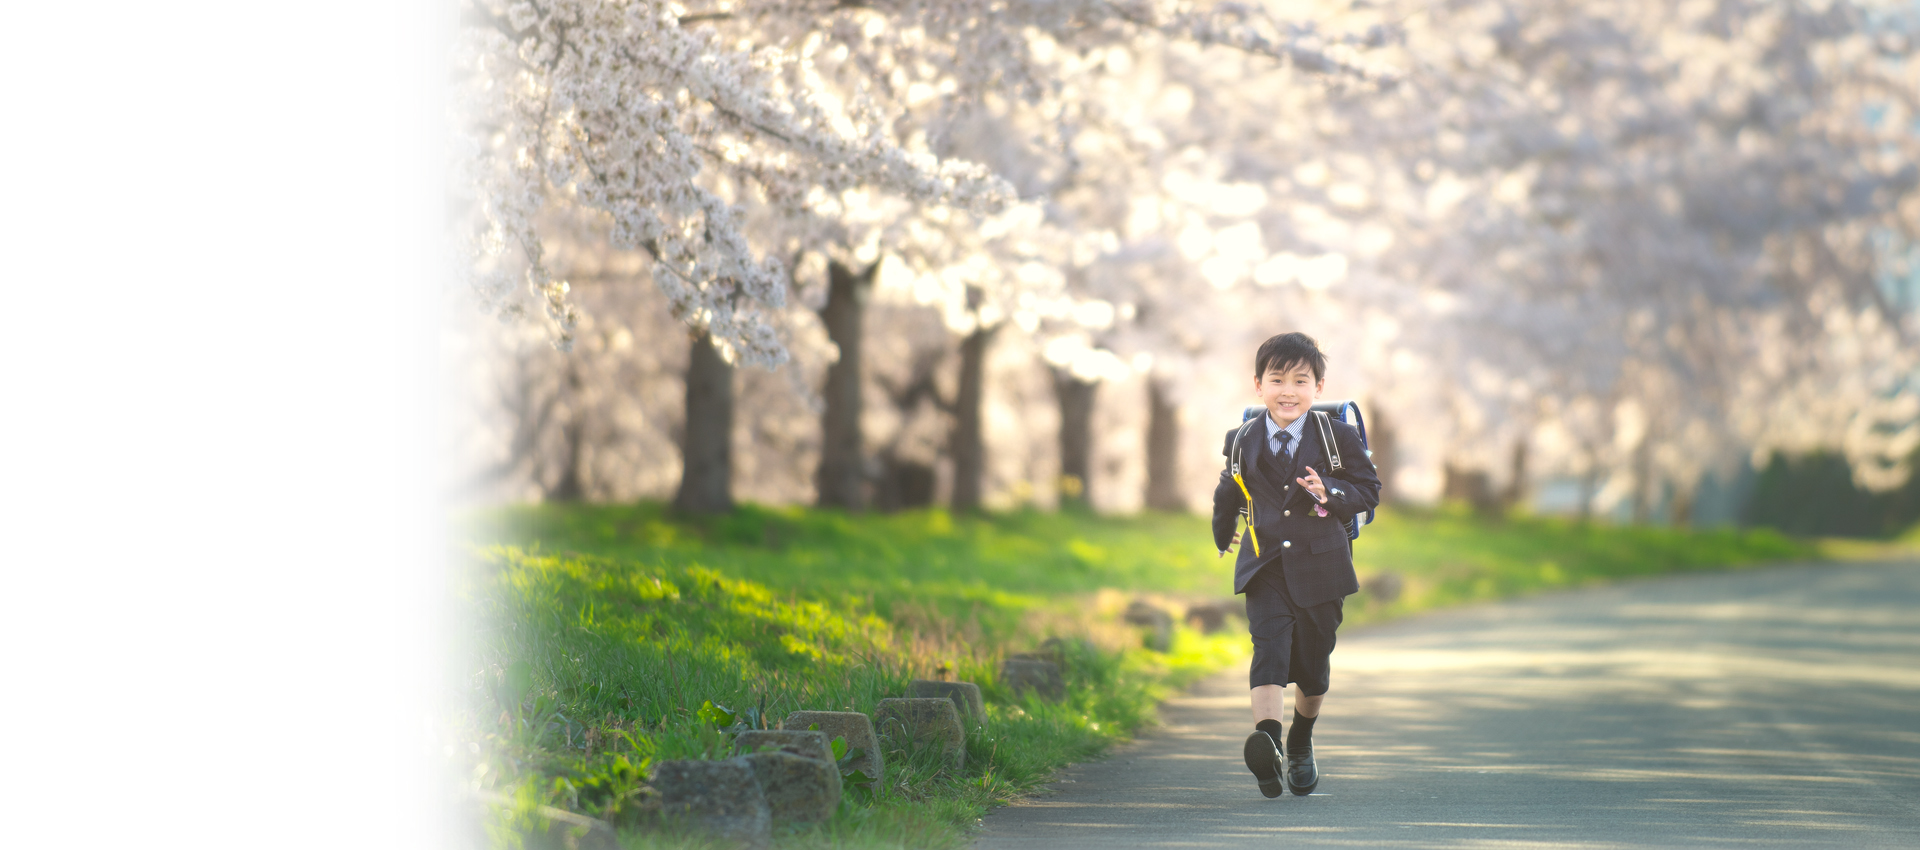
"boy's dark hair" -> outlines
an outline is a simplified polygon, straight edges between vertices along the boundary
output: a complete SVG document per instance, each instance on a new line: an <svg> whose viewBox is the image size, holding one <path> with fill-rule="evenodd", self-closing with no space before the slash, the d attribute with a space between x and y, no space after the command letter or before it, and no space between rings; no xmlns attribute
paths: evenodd
<svg viewBox="0 0 1920 850"><path fill-rule="evenodd" d="M1256 353L1254 377L1261 379L1268 371L1276 369L1285 370L1303 364L1312 369L1316 383L1325 379L1326 359L1313 338L1303 333L1295 332L1272 336L1261 344Z"/></svg>

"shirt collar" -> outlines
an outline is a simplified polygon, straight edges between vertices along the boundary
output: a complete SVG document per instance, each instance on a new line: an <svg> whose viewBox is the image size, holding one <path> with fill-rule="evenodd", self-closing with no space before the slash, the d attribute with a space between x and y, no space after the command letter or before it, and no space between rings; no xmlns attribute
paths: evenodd
<svg viewBox="0 0 1920 850"><path fill-rule="evenodd" d="M1304 413L1283 429L1278 424L1273 418L1271 412L1266 413L1268 437L1271 441L1282 429L1291 435L1291 443L1294 447L1299 445L1304 434L1304 424L1308 414Z"/></svg>

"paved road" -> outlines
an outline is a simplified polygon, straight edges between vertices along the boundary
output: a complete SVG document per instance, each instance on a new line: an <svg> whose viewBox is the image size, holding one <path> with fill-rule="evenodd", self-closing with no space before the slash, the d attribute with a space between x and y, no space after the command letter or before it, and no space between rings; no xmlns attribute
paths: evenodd
<svg viewBox="0 0 1920 850"><path fill-rule="evenodd" d="M1823 846L1920 848L1920 564L1794 567L1654 580L1433 615L1343 634L1334 658L1334 687L1315 732L1324 778L1313 797L1264 799L1239 758L1250 727L1243 670L1219 677L1162 710L1166 727L1100 762L1070 767L1051 794L988 815L978 850L1182 847L1562 847L1566 848Z"/></svg>

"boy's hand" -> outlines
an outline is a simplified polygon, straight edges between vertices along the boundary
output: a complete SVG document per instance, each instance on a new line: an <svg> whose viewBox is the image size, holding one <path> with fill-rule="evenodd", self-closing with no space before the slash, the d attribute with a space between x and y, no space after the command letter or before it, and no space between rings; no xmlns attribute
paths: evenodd
<svg viewBox="0 0 1920 850"><path fill-rule="evenodd" d="M1326 489L1322 480L1310 466L1305 468L1307 476L1296 479L1310 494L1317 502L1325 503L1327 499Z"/></svg>
<svg viewBox="0 0 1920 850"><path fill-rule="evenodd" d="M1240 538L1240 531L1235 531L1232 539L1226 548L1218 553L1216 557L1222 557L1229 552L1233 551L1239 542Z"/></svg>

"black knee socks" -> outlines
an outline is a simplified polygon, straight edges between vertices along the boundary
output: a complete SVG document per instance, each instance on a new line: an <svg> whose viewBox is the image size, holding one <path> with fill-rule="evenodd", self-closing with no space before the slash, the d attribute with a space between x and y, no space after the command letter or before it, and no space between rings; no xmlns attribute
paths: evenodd
<svg viewBox="0 0 1920 850"><path fill-rule="evenodd" d="M1291 728L1287 735L1286 747L1290 751L1303 747L1311 748L1312 731L1317 715L1313 717L1302 716L1296 710Z"/></svg>
<svg viewBox="0 0 1920 850"><path fill-rule="evenodd" d="M1312 730L1317 716L1311 717L1302 716L1296 712L1291 728L1286 731L1286 750L1292 751L1302 747L1311 748ZM1256 723L1256 730L1265 732L1277 742L1281 739L1282 725L1279 720L1265 719Z"/></svg>

